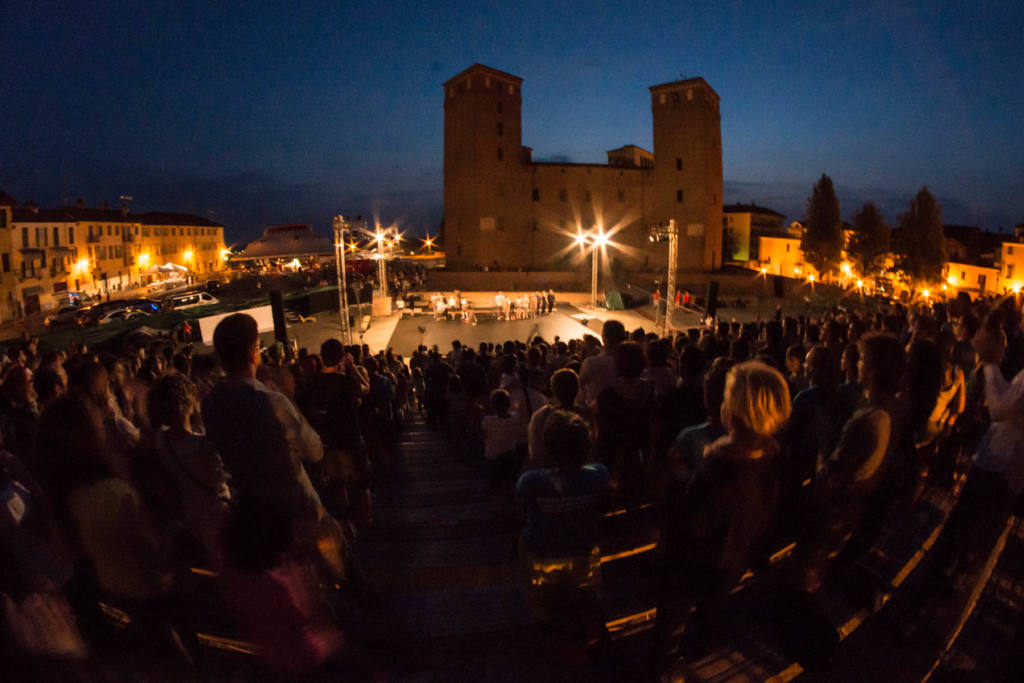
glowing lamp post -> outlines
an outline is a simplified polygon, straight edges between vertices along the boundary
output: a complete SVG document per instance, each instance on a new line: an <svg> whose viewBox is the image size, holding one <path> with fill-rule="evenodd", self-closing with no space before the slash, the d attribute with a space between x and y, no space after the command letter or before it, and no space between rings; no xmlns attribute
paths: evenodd
<svg viewBox="0 0 1024 683"><path fill-rule="evenodd" d="M347 226L345 216L339 215L333 219L334 241L337 275L339 303L339 310L341 322L342 339L346 345L351 344L351 332L349 324L347 293L347 281L345 269L345 253L344 234Z"/></svg>
<svg viewBox="0 0 1024 683"><path fill-rule="evenodd" d="M378 288L384 296L387 291L387 285L385 265L384 244L386 238L386 234L378 229L374 236L377 246L378 276Z"/></svg>
<svg viewBox="0 0 1024 683"><path fill-rule="evenodd" d="M590 244L592 259L591 298L591 307L596 309L598 298L597 298L599 275L599 251L608 243L609 237L604 233L602 228L598 227L596 232L585 234L579 231L574 239L575 246L584 247Z"/></svg>

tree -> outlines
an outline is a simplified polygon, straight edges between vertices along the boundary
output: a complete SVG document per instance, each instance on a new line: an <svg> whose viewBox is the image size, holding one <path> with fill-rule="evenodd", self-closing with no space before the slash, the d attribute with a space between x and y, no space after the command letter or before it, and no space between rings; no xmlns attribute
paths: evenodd
<svg viewBox="0 0 1024 683"><path fill-rule="evenodd" d="M853 222L853 232L847 247L847 254L861 275L865 276L878 270L882 267L885 256L891 249L891 228L886 222L882 214L873 202L866 202L855 216Z"/></svg>
<svg viewBox="0 0 1024 683"><path fill-rule="evenodd" d="M900 236L900 257L899 266L911 279L915 284L935 283L941 279L943 266L947 259L947 248L943 230L941 207L926 187L922 187L910 204L907 211L899 216Z"/></svg>
<svg viewBox="0 0 1024 683"><path fill-rule="evenodd" d="M843 247L843 237L839 203L834 191L832 180L827 175L823 174L815 185L807 202L805 229L800 245L805 260L812 265L818 272L823 274L836 269L839 264Z"/></svg>

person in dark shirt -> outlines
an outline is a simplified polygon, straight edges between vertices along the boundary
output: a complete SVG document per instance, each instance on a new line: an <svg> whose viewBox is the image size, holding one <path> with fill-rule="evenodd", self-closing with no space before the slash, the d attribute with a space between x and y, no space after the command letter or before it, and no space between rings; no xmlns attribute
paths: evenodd
<svg viewBox="0 0 1024 683"><path fill-rule="evenodd" d="M367 524L372 520L371 467L359 420L359 406L362 396L362 385L354 376L354 363L338 339L326 339L321 346L322 371L309 376L308 383L306 416L323 441L325 453L321 482L340 499L334 502L352 506L358 524Z"/></svg>

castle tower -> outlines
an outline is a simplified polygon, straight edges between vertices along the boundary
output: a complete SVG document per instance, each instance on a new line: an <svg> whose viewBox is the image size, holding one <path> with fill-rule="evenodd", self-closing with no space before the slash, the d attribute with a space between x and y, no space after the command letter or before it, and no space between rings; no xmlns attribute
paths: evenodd
<svg viewBox="0 0 1024 683"><path fill-rule="evenodd" d="M702 77L651 86L652 107L654 172L651 213L652 223L674 219L680 235L678 262L680 270L711 270L720 267L722 262L722 168L719 96Z"/></svg>
<svg viewBox="0 0 1024 683"><path fill-rule="evenodd" d="M443 235L447 264L451 267L483 266L497 262L504 266L517 264L510 262L509 255L521 252L522 231L525 226L513 214L515 207L527 206L529 192L523 157L521 122L521 78L480 64L475 64L444 83L444 224Z"/></svg>

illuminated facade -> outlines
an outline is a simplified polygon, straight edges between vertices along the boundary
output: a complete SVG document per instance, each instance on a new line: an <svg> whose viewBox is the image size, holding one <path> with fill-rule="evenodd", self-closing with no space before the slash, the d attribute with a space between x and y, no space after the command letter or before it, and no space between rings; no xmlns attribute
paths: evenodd
<svg viewBox="0 0 1024 683"><path fill-rule="evenodd" d="M172 213L131 214L126 209L88 208L81 206L41 209L29 203L17 207L9 196L0 194L0 228L0 266L0 319L7 320L17 316L51 309L73 292L104 295L147 283L153 278L144 271L152 266L169 262L185 266L193 275L202 276L222 270L224 245L223 226L195 215Z"/></svg>
<svg viewBox="0 0 1024 683"><path fill-rule="evenodd" d="M650 226L675 220L680 233L678 262L681 270L708 270L720 267L722 259L722 172L719 97L701 77L651 87L654 154L632 144L607 152L607 165L533 161L531 149L522 145L521 78L477 63L444 83L444 236L447 264L451 267L556 268L575 267L572 237L579 231L604 230L618 246L609 253L631 267L663 266L667 260L666 247L649 242Z"/></svg>
<svg viewBox="0 0 1024 683"><path fill-rule="evenodd" d="M770 209L752 204L734 204L723 207L723 224L726 252L732 247L732 253L725 253L725 259L743 262L751 260L758 260L758 237L762 235L784 234L784 216Z"/></svg>

